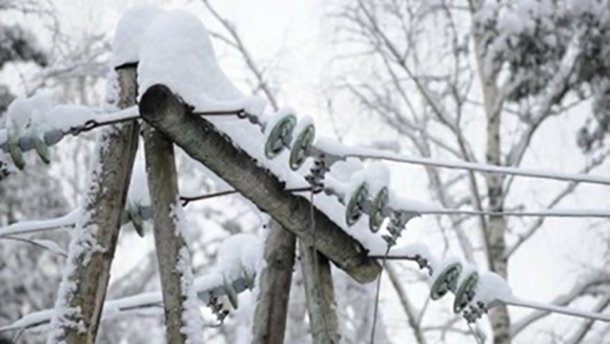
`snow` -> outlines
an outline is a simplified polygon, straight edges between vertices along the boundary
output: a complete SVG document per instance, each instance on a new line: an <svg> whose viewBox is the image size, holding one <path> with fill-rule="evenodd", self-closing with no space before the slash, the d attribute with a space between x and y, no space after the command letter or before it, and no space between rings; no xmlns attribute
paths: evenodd
<svg viewBox="0 0 610 344"><path fill-rule="evenodd" d="M102 252L106 249L98 244L96 236L98 229L97 225L90 222L91 213L83 211L74 228L69 246L69 254L62 272L62 279L59 287L47 343L54 344L62 341L67 328L76 328L85 331L85 327L79 307L73 307L72 302L74 294L77 288L77 267L81 265L87 265L93 254ZM107 140L112 132L113 128L106 128L98 134L98 143L93 160L93 166L85 197L85 204L84 209L88 209L93 202L93 197L99 190L100 184L98 179L102 171L102 165L100 160L101 152L108 148Z"/></svg>
<svg viewBox="0 0 610 344"><path fill-rule="evenodd" d="M157 291L155 292L147 292L114 300L106 301L103 308L102 321L124 313L150 307L157 307L162 304L163 300L161 292ZM16 329L34 327L48 323L57 312L53 309L48 309L31 313L24 316L10 325L2 327L0 327L0 332ZM194 279L191 290L200 295L213 292L217 295L224 294L222 275L217 272L212 272L208 274ZM55 325L51 326L57 330ZM207 302L207 299L202 301Z"/></svg>
<svg viewBox="0 0 610 344"><path fill-rule="evenodd" d="M251 293L243 293L239 295L239 300L240 308L236 312L234 318L236 323L235 330L235 337L234 344L247 344L252 343L254 315L256 306L256 296Z"/></svg>
<svg viewBox="0 0 610 344"><path fill-rule="evenodd" d="M479 276L479 282L475 290L475 295L473 301L474 304L481 302L488 308L492 307L505 300L512 299L513 295L512 291L507 282L497 274L492 272L482 272Z"/></svg>
<svg viewBox="0 0 610 344"><path fill-rule="evenodd" d="M518 14L512 11L503 11L498 20L498 28L502 33L511 35L515 35L521 33L525 28L525 24L518 15Z"/></svg>
<svg viewBox="0 0 610 344"><path fill-rule="evenodd" d="M430 267L435 267L439 265L438 259L434 256L426 245L420 242L418 242L405 245L392 247L390 251L388 252L388 256L402 256L414 258L421 258L427 261ZM378 255L385 254L385 252L371 252L371 254Z"/></svg>
<svg viewBox="0 0 610 344"><path fill-rule="evenodd" d="M9 128L13 126L18 129L18 133L22 134L27 128L32 127L39 131L60 130L66 134L72 127L76 127L81 125L88 121L93 120L98 122L107 121L111 121L134 117L140 115L136 106L119 111L108 113L87 106L77 105L73 105L57 104L49 93L42 92L28 98L17 98L9 105L7 116L9 123ZM0 145L6 140L6 133L0 134Z"/></svg>
<svg viewBox="0 0 610 344"><path fill-rule="evenodd" d="M350 177L356 172L363 168L363 164L359 159L353 158L349 158L344 160L335 162L334 164L330 166L330 170L327 174L340 181L345 182L349 181Z"/></svg>
<svg viewBox="0 0 610 344"><path fill-rule="evenodd" d="M263 115L267 106L267 101L263 98L259 96L253 95L255 96L250 97L248 101L245 104L243 110L247 113L252 115L261 116Z"/></svg>
<svg viewBox="0 0 610 344"><path fill-rule="evenodd" d="M348 147L337 142L330 144L326 140L323 145L318 141L315 146L321 150L333 155L344 158L351 157L359 157L365 159L379 159L405 163L454 169L462 169L495 174L500 174L521 176L535 178L553 179L558 180L610 185L610 178L599 176L582 174L564 173L559 172L500 166L458 161L450 161L404 155L370 148L352 147Z"/></svg>
<svg viewBox="0 0 610 344"><path fill-rule="evenodd" d="M321 137L316 141L314 146L320 150L329 154L334 155L340 157L344 157L348 155L352 152L351 147L345 145L341 143L336 140L326 137Z"/></svg>
<svg viewBox="0 0 610 344"><path fill-rule="evenodd" d="M50 229L68 227L74 225L80 217L82 213L82 209L78 208L61 217L47 220L31 221L18 222L2 228L0 228L0 237L14 235L29 234Z"/></svg>
<svg viewBox="0 0 610 344"><path fill-rule="evenodd" d="M197 292L193 283L193 277L191 267L190 253L188 247L182 247L179 252L179 259L176 268L180 273L181 277L181 294L186 296L183 304L184 310L182 317L183 328L181 328L181 332L185 334L186 338L185 344L192 344L203 343L203 321L199 307L199 302L197 296Z"/></svg>
<svg viewBox="0 0 610 344"><path fill-rule="evenodd" d="M388 203L389 207L396 210L407 211L419 213L424 213L436 211L444 210L445 208L438 206L424 203L414 200L398 196L396 192L391 192L391 196Z"/></svg>
<svg viewBox="0 0 610 344"><path fill-rule="evenodd" d="M222 270L216 269L218 271L212 271L208 274L206 276L195 279L194 283L195 289L199 293L212 290L223 286L223 281Z"/></svg>
<svg viewBox="0 0 610 344"><path fill-rule="evenodd" d="M453 256L448 256L450 257L447 257L441 261L436 261L430 262L430 267L432 271L432 275L431 275L429 280L431 284L435 282L443 271L448 267L453 264L458 263L462 264L461 260L457 257Z"/></svg>
<svg viewBox="0 0 610 344"><path fill-rule="evenodd" d="M165 84L197 111L206 111L243 108L252 102L237 89L221 70L216 60L209 36L204 26L197 17L183 11L169 11L156 18L144 35L138 70L140 94L149 87L155 84ZM500 173L566 180L576 180L610 185L610 179L602 177L535 171L462 162L449 162L417 157L413 157L367 148L350 148L335 141L321 138L315 144L315 148L343 158L371 158L442 167L466 169L491 173ZM264 146L267 130L262 134L259 127L232 116L207 118L218 130L232 139L233 143L254 158L260 166L269 170L290 188L307 187L307 183L303 177L307 172L307 168L301 168L296 174L290 170L288 161L289 151L285 150L273 159L267 159L264 155ZM315 206L328 216L351 236L362 243L366 248L373 251L386 248L388 244L378 235L372 234L368 228L367 216L363 216L354 226L348 228L345 222L345 207L332 195L318 194L315 198ZM366 177L367 169L357 168L358 162L340 163L344 166L333 166L326 181L338 189L343 186L338 182L347 183L344 194L346 199L362 180L370 180ZM411 210L433 209L433 207L395 199L394 201L409 206ZM279 112L275 114L265 114L264 119L267 129L280 118ZM382 172L375 172L371 180L375 181L377 187L383 183ZM309 194L305 192L298 195L309 198Z"/></svg>
<svg viewBox="0 0 610 344"><path fill-rule="evenodd" d="M137 63L139 60L139 52L141 45L143 34L150 24L157 16L163 12L159 7L151 5L137 5L124 12L117 25L113 45L113 55L112 64L114 68L129 63Z"/></svg>
<svg viewBox="0 0 610 344"><path fill-rule="evenodd" d="M71 129L82 125L89 121L94 121L100 123L117 121L139 117L139 112L137 106L130 107L122 110L106 113L99 110L85 106L75 105L67 105L59 104L47 107L41 99L36 100L36 95L33 100L29 98L15 100L11 104L13 115L18 129L17 134L20 135L31 134L26 131L29 125L36 130L36 135L42 136L42 132L48 132L59 131L64 135L70 133ZM6 143L8 136L6 130L0 129L0 149L7 151ZM33 149L33 145L28 145L28 149L25 150Z"/></svg>
<svg viewBox="0 0 610 344"><path fill-rule="evenodd" d="M582 311L574 309L536 302L522 300L514 297L506 297L500 300L505 304L519 307L523 307L530 308L556 313L585 318L598 320L606 322L610 322L610 314L597 313L593 312Z"/></svg>
<svg viewBox="0 0 610 344"><path fill-rule="evenodd" d="M217 63L208 33L200 20L191 13L180 10L172 10L165 12L154 19L148 27L142 38L139 60L138 71L139 97L150 87L156 84L164 84L176 93L180 95L185 102L195 106L195 111L210 111L233 110L247 108L251 110L260 106L260 98L245 98L239 91L228 79Z"/></svg>
<svg viewBox="0 0 610 344"><path fill-rule="evenodd" d="M139 155L135 160L132 172L127 199L127 203L138 206L149 206L151 205L149 189L148 188L148 182L146 170L145 163L144 159Z"/></svg>
<svg viewBox="0 0 610 344"><path fill-rule="evenodd" d="M365 179L369 187L369 191L373 199L379 191L384 187L388 187L390 182L390 174L389 170L385 164L381 162L377 161L371 164L364 169L363 172L365 175Z"/></svg>
<svg viewBox="0 0 610 344"><path fill-rule="evenodd" d="M28 314L19 319L10 325L6 326L0 327L0 332L16 329L32 327L41 324L47 323L53 314L53 310L45 310Z"/></svg>
<svg viewBox="0 0 610 344"><path fill-rule="evenodd" d="M53 101L49 94L44 92L40 92L29 98L17 98L10 104L7 110L7 129L13 133L12 135L20 136L24 135L26 131L30 126L34 126L36 130L43 130L46 126L47 120L45 116L53 106Z"/></svg>
<svg viewBox="0 0 610 344"><path fill-rule="evenodd" d="M341 198L344 203L346 202L345 197L347 195L348 191L349 184L340 181L334 178L334 176L329 173L325 176L324 181L325 191L329 192L331 191L335 194L340 198Z"/></svg>
<svg viewBox="0 0 610 344"><path fill-rule="evenodd" d="M176 200L176 202L170 205L170 216L173 220L175 224L176 231L178 236L183 237L188 247L188 244L197 240L199 234L197 230L192 227L189 223L186 217L184 210L181 205L179 200Z"/></svg>
<svg viewBox="0 0 610 344"><path fill-rule="evenodd" d="M482 24L486 24L494 19L499 9L499 4L498 0L484 0L481 5L479 9L475 15L475 19Z"/></svg>
<svg viewBox="0 0 610 344"><path fill-rule="evenodd" d="M257 271L257 266L262 259L262 243L260 238L254 234L241 233L229 237L223 241L219 247L217 269L224 277L230 280L234 280L242 276L244 271L250 276L254 276Z"/></svg>

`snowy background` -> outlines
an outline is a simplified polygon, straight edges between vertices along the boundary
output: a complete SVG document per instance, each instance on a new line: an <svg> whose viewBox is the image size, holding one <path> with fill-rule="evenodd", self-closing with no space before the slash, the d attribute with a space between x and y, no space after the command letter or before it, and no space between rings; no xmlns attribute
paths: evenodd
<svg viewBox="0 0 610 344"><path fill-rule="evenodd" d="M291 106L301 115L311 115L321 136L331 137L351 146L383 145L411 155L420 155L403 133L360 102L347 85L369 84L383 91L383 83L377 79L380 62L361 49L357 40L345 39L340 14L346 1L244 1L232 0L212 2L219 13L234 24L256 64L261 68L280 106ZM98 106L104 102L114 32L121 13L139 1L59 1L35 3L34 10L24 9L0 11L1 25L19 25L31 32L28 38L48 54L49 61L12 62L0 66L0 81L15 95L30 95L44 87L64 103ZM509 283L515 295L526 300L549 302L589 278L610 275L608 219L579 219L551 218L510 258ZM81 205L95 134L66 139L52 150L53 161L48 169L29 161L27 172L0 186L0 225L26 220L43 219L64 215ZM0 241L0 297L10 305L0 310L1 327L26 314L51 307L59 281L62 257L52 252L40 252L17 241ZM240 232L259 234L267 217L238 195L192 204L184 209L197 239L192 242L194 269L197 276L213 271L220 240ZM561 114L547 119L531 141L521 167L576 173L591 159L577 144L578 129L592 117L590 96ZM113 266L109 298L115 298L159 289L151 230L148 224L142 239L130 228L122 231ZM449 299L428 303L428 285L414 263L394 263L414 308L428 307L422 319L422 328L443 330L427 332L428 342L473 343L464 324L446 325L453 318ZM372 302L374 283L360 288L339 271L335 271L341 328L346 342L365 342L369 332L357 336L357 329L370 325L370 309L357 309L358 295L365 295ZM424 242L436 256L464 255L447 217L426 216L412 220L399 244ZM100 342L163 342L162 321L158 311L120 317L103 324ZM438 205L423 167L388 162L391 173L391 189L401 197ZM542 209L563 186L560 182L518 178L505 202L505 209L526 210ZM413 331L399 306L395 289L384 274L380 302L381 325L387 342L402 342L413 337ZM566 316L552 315L533 324L513 339L515 343L567 343L580 323ZM257 85L241 54L215 37L211 38L221 68L244 95L250 95ZM182 194L194 195L225 189L225 185L179 153L180 186ZM253 300L245 293L239 311L230 315L225 327L206 329L207 342L237 342L250 325L249 313L254 309ZM610 209L609 186L581 185L560 203L559 209ZM478 161L485 161L485 118L479 106L466 107L464 132ZM433 74L446 68L446 53L435 45L443 45L444 30L433 28L434 19L421 26L428 29L429 46L419 46L431 59L417 62L420 69ZM294 290L303 286L294 285L287 340L296 344L308 340L302 295ZM223 28L200 1L160 1L154 3L170 8L182 8L198 16L210 32L226 34ZM461 223L475 249L474 258L485 267L476 216ZM507 238L509 245L536 220L509 218ZM608 295L608 281L598 290L571 303L571 307L588 310L598 301L594 296ZM516 117L508 117L503 128L506 150L522 128ZM507 33L523 30L528 24L506 14L500 27ZM605 343L609 327L597 324L586 339L592 343ZM429 130L453 147L455 138L444 129L432 125ZM528 316L530 309L509 308L513 323ZM141 160L134 169L134 186L145 180ZM23 335L22 340L34 343L44 338L34 330ZM67 234L48 234L66 251ZM595 175L610 177L607 161L594 170ZM422 99L416 97L415 109L430 117ZM466 181L453 192L469 198ZM477 85L471 90L474 104L481 95ZM490 336L490 326L484 318L479 325ZM204 311L204 322L215 321L208 309ZM460 17L460 2L449 2ZM458 174L447 171L446 180Z"/></svg>

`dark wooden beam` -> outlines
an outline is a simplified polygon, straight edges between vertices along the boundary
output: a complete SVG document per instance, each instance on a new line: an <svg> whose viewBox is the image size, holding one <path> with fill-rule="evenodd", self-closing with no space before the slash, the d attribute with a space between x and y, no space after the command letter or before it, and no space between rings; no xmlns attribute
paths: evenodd
<svg viewBox="0 0 610 344"><path fill-rule="evenodd" d="M306 295L306 300L310 323L310 329L314 343L319 344L335 344L339 342L338 323L336 312L336 304L330 263L328 259L322 255L314 248L299 241L299 247L301 264Z"/></svg>
<svg viewBox="0 0 610 344"><path fill-rule="evenodd" d="M180 207L178 185L178 177L175 163L174 146L171 140L148 124L143 124L143 131L148 185L153 213L153 230L163 299L166 343L187 343L187 334L182 330L186 325L184 318L186 308L187 290L183 289L184 269L188 267L181 260L185 259L182 250L188 250L185 239L177 226L178 219L172 207Z"/></svg>
<svg viewBox="0 0 610 344"><path fill-rule="evenodd" d="M201 117L193 115L187 104L183 103L169 88L163 85L154 85L145 91L139 103L140 112L145 121L166 135L194 159L202 163L287 229L296 235L307 245L314 245L311 228L310 205L308 200L285 191L283 183L269 171L261 167L254 158L234 145L230 138L215 129L212 123ZM366 257L366 252L363 247L318 209L314 209L313 217L315 225L315 248L332 261L337 266L358 281L363 283L373 281L379 274L382 267L374 260Z"/></svg>
<svg viewBox="0 0 610 344"><path fill-rule="evenodd" d="M295 246L296 242L295 235L288 231L284 230L276 220L269 220L269 233L265 242L264 253L265 266L262 270L259 277L259 290L253 325L252 344L284 344L289 298L295 259Z"/></svg>

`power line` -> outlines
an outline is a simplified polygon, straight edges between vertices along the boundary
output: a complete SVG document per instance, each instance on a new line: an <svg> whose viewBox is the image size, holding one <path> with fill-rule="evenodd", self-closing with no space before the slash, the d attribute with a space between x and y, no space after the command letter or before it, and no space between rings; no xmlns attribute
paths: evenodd
<svg viewBox="0 0 610 344"><path fill-rule="evenodd" d="M610 210L598 209L562 209L552 210L552 209L537 211L505 211L499 212L471 210L453 209L431 209L418 211L421 214L452 215L470 215L474 216L478 215L495 216L526 217L567 217L580 218L587 217L610 218Z"/></svg>
<svg viewBox="0 0 610 344"><path fill-rule="evenodd" d="M558 313L566 315L578 317L607 322L610 322L610 314L599 313L582 311L564 307L557 306L555 305L523 300L515 298L509 299L503 299L497 300L507 305L518 307L528 308L551 312L552 313Z"/></svg>
<svg viewBox="0 0 610 344"><path fill-rule="evenodd" d="M548 171L491 165L460 161L443 161L434 159L404 155L370 148L348 147L334 142L330 143L319 141L315 147L323 152L341 158L347 158L351 157L363 159L375 159L420 165L453 169L461 169L494 174L511 175L536 178L598 184L606 185L610 185L610 178L583 174L576 174Z"/></svg>
<svg viewBox="0 0 610 344"><path fill-rule="evenodd" d="M58 228L69 227L74 225L78 219L82 211L79 207L77 209L61 217L46 220L28 221L15 223L0 229L0 238L7 236L27 234Z"/></svg>
<svg viewBox="0 0 610 344"><path fill-rule="evenodd" d="M494 301L502 303L511 306L541 310L548 312L589 319L599 321L610 322L610 314L606 314L593 312L589 312L577 310L571 308L531 301L528 301L513 297L497 297ZM420 263L420 268L427 267L421 265L420 262L425 261L430 261L431 257L424 257L419 254L412 254L390 255L384 254L386 255L367 255L368 258L388 260L401 260L414 261Z"/></svg>

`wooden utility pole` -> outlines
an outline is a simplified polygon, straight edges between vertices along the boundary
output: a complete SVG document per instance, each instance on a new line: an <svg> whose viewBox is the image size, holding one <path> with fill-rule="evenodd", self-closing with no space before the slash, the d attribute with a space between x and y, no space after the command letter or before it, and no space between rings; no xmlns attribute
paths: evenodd
<svg viewBox="0 0 610 344"><path fill-rule="evenodd" d="M313 338L313 343L320 344L334 344L338 343L338 323L335 308L336 308L330 263L328 259L317 251L313 246L306 245L301 241L299 241L299 247L304 283L306 294L307 307L310 321L310 327Z"/></svg>
<svg viewBox="0 0 610 344"><path fill-rule="evenodd" d="M311 231L310 204L308 200L285 191L284 184L275 176L259 165L256 160L237 147L223 134L219 132L204 118L193 115L190 109L164 85L154 85L144 92L139 105L141 115L149 124L165 134L194 159L202 163L276 220L286 229L297 235L305 244L313 245ZM361 244L347 234L323 213L314 208L313 219L316 225L316 249L333 261L336 265L361 283L373 281L379 274L382 267L374 260L366 257L366 252Z"/></svg>
<svg viewBox="0 0 610 344"><path fill-rule="evenodd" d="M259 282L259 293L254 318L252 344L283 344L284 340L287 317L288 304L294 264L295 248L295 235L285 230L275 220L271 220L268 237L265 243L264 258L266 265L258 277Z"/></svg>
<svg viewBox="0 0 610 344"><path fill-rule="evenodd" d="M174 344L185 343L187 338L185 332L180 330L186 326L183 316L186 312L185 301L187 297L187 291L184 287L184 269L190 269L190 254L183 235L177 225L178 219L177 212L182 210L179 201L178 182L173 143L164 135L145 123L143 132L148 183L153 213L153 223L156 253L159 266L163 299L166 331L166 342Z"/></svg>
<svg viewBox="0 0 610 344"><path fill-rule="evenodd" d="M98 144L97 159L94 163L91 181L86 194L82 223L78 223L74 231L67 262L74 267L63 277L53 320L54 330L49 334L48 343L56 343L60 342L80 344L95 342L110 275L110 269L116 247L120 226L138 141L138 126L136 120L103 128ZM134 66L127 66L117 70L120 89L118 107L122 109L136 105L136 70Z"/></svg>

